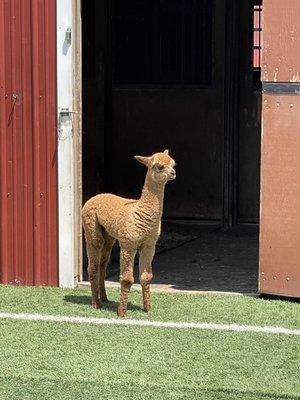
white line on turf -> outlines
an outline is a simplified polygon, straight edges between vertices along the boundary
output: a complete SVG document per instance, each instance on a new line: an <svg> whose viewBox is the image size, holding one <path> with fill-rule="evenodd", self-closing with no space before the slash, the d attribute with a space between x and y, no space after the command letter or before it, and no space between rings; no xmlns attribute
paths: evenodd
<svg viewBox="0 0 300 400"><path fill-rule="evenodd" d="M180 329L189 329L208 330L221 331L244 332L248 332L272 334L283 334L300 336L300 329L291 329L282 327L268 326L243 325L233 324L211 323L184 322L164 321L156 321L144 320L105 318L82 317L62 316L38 314L0 312L0 319L5 319L31 321L37 321L60 322L79 324L106 325L138 326L145 327Z"/></svg>

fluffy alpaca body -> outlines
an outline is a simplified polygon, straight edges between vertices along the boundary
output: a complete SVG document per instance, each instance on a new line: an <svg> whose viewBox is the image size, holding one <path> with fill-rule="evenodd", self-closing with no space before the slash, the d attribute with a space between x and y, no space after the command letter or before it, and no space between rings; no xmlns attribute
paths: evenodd
<svg viewBox="0 0 300 400"><path fill-rule="evenodd" d="M175 162L169 155L167 149L162 153L157 153L149 157L136 156L135 158L148 167L141 198L137 200L127 199L111 194L101 194L93 197L86 202L82 210L82 218L86 241L89 264L88 271L92 294L92 307L101 309L101 302L107 300L105 285L106 270L112 249L117 239L120 246L120 280L121 288L120 303L118 309L118 316L125 316L127 309L128 295L133 282L133 269L135 256L139 251L139 260L140 280L142 287L144 311L151 310L150 292L150 283L153 277L152 270L152 262L155 252L155 246L160 234L161 218L163 210L164 189L167 181L175 179L176 175L174 170Z"/></svg>

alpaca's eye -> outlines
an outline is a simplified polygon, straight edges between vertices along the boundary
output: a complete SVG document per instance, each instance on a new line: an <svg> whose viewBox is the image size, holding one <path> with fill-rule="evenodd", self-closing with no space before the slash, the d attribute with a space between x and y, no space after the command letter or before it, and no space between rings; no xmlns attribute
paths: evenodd
<svg viewBox="0 0 300 400"><path fill-rule="evenodd" d="M162 171L164 170L164 166L160 164L157 164L156 167L157 170L161 172Z"/></svg>

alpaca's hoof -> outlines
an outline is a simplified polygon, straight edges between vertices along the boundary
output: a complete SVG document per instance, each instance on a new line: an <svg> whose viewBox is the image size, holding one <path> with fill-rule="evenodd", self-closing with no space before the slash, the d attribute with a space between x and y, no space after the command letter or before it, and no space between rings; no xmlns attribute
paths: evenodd
<svg viewBox="0 0 300 400"><path fill-rule="evenodd" d="M147 312L151 311L151 307L152 309L151 304L152 303L144 303L144 307L143 308L145 312Z"/></svg>
<svg viewBox="0 0 300 400"><path fill-rule="evenodd" d="M94 300L96 301L92 301L92 308L97 309L101 309L101 304L100 300Z"/></svg>
<svg viewBox="0 0 300 400"><path fill-rule="evenodd" d="M117 315L120 317L125 317L126 315L126 311L128 310L124 309L124 307L119 306L117 311Z"/></svg>

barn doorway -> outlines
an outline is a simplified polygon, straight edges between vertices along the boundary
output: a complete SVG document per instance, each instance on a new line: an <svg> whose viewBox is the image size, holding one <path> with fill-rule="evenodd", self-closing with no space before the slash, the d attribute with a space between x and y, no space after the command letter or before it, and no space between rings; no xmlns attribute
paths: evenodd
<svg viewBox="0 0 300 400"><path fill-rule="evenodd" d="M108 1L82 0L83 86L83 201L100 192L110 191L125 197L138 197L142 188L145 171L132 159L134 154L148 154L168 148L178 164L178 178L167 186L166 192L163 231L155 263L156 283L170 284L175 287L196 289L252 292L257 291L258 247L261 93L258 58L260 29L259 24L260 3L252 1L190 0L134 0L126 2L120 0ZM108 273L111 280L118 280L117 258L113 257ZM85 265L83 278L87 278Z"/></svg>

